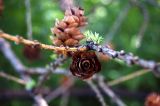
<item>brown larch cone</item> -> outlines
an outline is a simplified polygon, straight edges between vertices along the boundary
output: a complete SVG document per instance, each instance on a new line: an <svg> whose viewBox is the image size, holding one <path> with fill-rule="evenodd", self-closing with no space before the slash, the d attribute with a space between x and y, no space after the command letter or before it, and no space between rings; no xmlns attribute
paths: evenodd
<svg viewBox="0 0 160 106"><path fill-rule="evenodd" d="M87 24L86 20L87 21L86 17L84 15L84 11L83 9L74 7L75 8L71 8L67 10L66 10L64 18L60 21L56 21L55 26L56 27L51 28L52 33L56 36L54 37L53 41L53 44L57 46L63 45L64 46L68 46L72 47L78 45L80 40L82 40L84 37L85 36L81 33L80 28L81 27L86 25Z"/></svg>
<svg viewBox="0 0 160 106"><path fill-rule="evenodd" d="M59 46L60 46L64 43L62 41L57 38L54 38L53 40L53 44Z"/></svg>
<svg viewBox="0 0 160 106"><path fill-rule="evenodd" d="M23 51L23 53L26 58L30 60L36 60L40 58L40 48L37 46L25 45Z"/></svg>
<svg viewBox="0 0 160 106"><path fill-rule="evenodd" d="M64 43L66 44L64 45L71 46L75 46L73 45L78 44L78 40L77 40L70 38L71 39L67 39Z"/></svg>
<svg viewBox="0 0 160 106"><path fill-rule="evenodd" d="M70 70L73 75L79 78L83 79L87 79L93 76L93 75L101 70L101 65L95 53L96 52L90 51L88 52L76 52L72 54L72 64L70 66Z"/></svg>
<svg viewBox="0 0 160 106"><path fill-rule="evenodd" d="M148 95L145 102L145 106L160 106L160 95L155 93L151 93L153 94Z"/></svg>

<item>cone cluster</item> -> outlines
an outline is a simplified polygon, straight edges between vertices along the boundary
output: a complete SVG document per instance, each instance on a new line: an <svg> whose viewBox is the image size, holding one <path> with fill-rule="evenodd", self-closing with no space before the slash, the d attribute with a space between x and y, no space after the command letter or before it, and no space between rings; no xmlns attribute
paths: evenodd
<svg viewBox="0 0 160 106"><path fill-rule="evenodd" d="M147 96L145 103L145 106L160 106L160 95L156 93L151 93L151 94Z"/></svg>
<svg viewBox="0 0 160 106"><path fill-rule="evenodd" d="M86 17L84 15L84 10L82 8L78 8L74 7L75 8L71 8L65 11L65 14L64 18L60 21L56 21L55 25L56 26L51 29L52 32L55 36L53 40L53 44L57 46L61 46L62 45L66 46L70 46L70 47L78 45L79 41L83 39L84 37L84 36L80 31L80 27L82 27L86 25L87 24L86 20L87 21Z"/></svg>

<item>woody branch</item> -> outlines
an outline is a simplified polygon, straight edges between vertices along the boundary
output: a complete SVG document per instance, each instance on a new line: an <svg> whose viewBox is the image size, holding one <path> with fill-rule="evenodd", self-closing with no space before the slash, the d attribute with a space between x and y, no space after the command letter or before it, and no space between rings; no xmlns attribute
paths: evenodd
<svg viewBox="0 0 160 106"><path fill-rule="evenodd" d="M21 37L17 36L12 36L8 34L1 32L0 35L0 37L4 37L2 38L8 39L17 43L19 43L27 45L37 46L42 49L53 51L61 51L70 52L83 51L92 50L103 53L103 54L107 55L112 58L114 59L118 59L122 60L127 63L125 64L132 65L138 65L144 68L152 70L153 74L154 72L156 76L160 76L160 65L157 63L153 61L149 61L142 59L137 56L135 56L131 53L127 54L125 51L121 50L122 51L117 51L113 50L106 46L99 45L95 43L92 41L88 41L87 40L86 45L74 47L66 47L62 46L62 47L55 46L43 44L39 42L35 41L27 40Z"/></svg>
<svg viewBox="0 0 160 106"><path fill-rule="evenodd" d="M107 55L112 58L115 59L123 60L127 65L138 65L144 68L149 69L153 71L153 74L154 72L156 76L160 76L160 65L154 61L149 61L142 59L137 56L135 56L131 53L129 53L127 54L124 50L118 51L113 50L106 46L102 46L97 44L92 41L88 41L86 45L87 45L87 49L92 50L103 53L103 54Z"/></svg>
<svg viewBox="0 0 160 106"><path fill-rule="evenodd" d="M43 44L35 40L35 41L24 39L23 37L17 36L13 36L6 33L0 32L0 37L13 41L18 44L22 44L27 45L37 46L42 49L53 51L69 51L67 52L72 51L78 51L76 50L81 51L85 51L86 49L85 45L84 47L78 47L80 48L76 47L71 47L73 48L65 47L60 47L44 44Z"/></svg>

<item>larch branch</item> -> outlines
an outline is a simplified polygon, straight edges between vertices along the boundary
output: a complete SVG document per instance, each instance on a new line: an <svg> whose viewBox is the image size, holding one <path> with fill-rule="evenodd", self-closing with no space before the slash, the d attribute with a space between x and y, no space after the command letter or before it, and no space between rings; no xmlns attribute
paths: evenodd
<svg viewBox="0 0 160 106"><path fill-rule="evenodd" d="M22 38L24 37L17 36L13 36L9 34L1 32L0 33L0 37L13 41L18 44L22 44L27 45L37 46L42 49L53 51L69 51L67 52L72 51L84 51L88 48L84 47L80 46L82 47L70 47L72 48L66 47L60 47L49 45L44 44L37 41L33 41Z"/></svg>
<svg viewBox="0 0 160 106"><path fill-rule="evenodd" d="M131 53L128 53L128 54L124 51L123 50L119 51L117 51L113 50L106 46L99 45L95 43L92 41L87 41L86 44L87 45L75 47L63 47L65 46L60 47L49 45L43 44L39 42L35 41L27 40L21 37L12 36L8 34L1 32L0 34L0 38L1 37L8 39L17 43L19 43L27 45L39 46L42 50L43 49L54 51L63 51L67 52L72 51L72 52L81 51L92 50L103 53L103 54L107 55L112 58L122 60L125 62L127 62L125 63L129 65L133 65L135 64L140 66L144 68L152 70L152 71L156 76L160 76L160 65L154 61L150 61L142 59L137 56L135 56Z"/></svg>

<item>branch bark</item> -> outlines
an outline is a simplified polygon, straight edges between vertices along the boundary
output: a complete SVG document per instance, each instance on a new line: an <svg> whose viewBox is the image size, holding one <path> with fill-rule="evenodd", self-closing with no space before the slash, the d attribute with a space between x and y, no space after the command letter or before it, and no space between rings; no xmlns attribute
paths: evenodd
<svg viewBox="0 0 160 106"><path fill-rule="evenodd" d="M103 54L107 55L112 58L122 60L125 62L127 62L125 63L129 65L133 65L135 64L140 66L144 68L152 70L152 71L156 76L160 77L160 64L157 63L153 61L149 61L142 59L137 56L135 56L131 53L127 54L128 53L124 53L126 52L122 50L121 51L117 51L113 50L106 46L102 46L97 44L92 41L88 41L87 40L86 45L77 47L70 47L72 48L66 47L58 47L44 44L37 42L24 39L20 37L10 36L12 35L7 34L2 32L1 34L0 32L0 37L1 37L14 41L18 43L22 43L23 44L37 46L37 45L42 49L44 49L54 51L64 51L68 52L71 51L69 52L83 51L92 50L103 53Z"/></svg>
<svg viewBox="0 0 160 106"><path fill-rule="evenodd" d="M160 77L160 64L159 64L154 61L149 61L142 59L137 56L135 56L131 53L129 53L127 54L124 50L118 51L113 50L109 48L106 46L97 45L97 44L92 41L88 41L87 44L87 48L90 50L92 50L103 53L103 54L107 55L112 58L122 60L128 65L138 65L146 69L148 69L152 70L153 73L158 77Z"/></svg>
<svg viewBox="0 0 160 106"><path fill-rule="evenodd" d="M13 41L18 44L22 44L27 45L37 46L41 49L43 49L53 51L84 51L88 48L84 47L82 47L82 46L78 48L76 47L68 48L70 47L60 47L49 45L43 44L37 41L33 41L22 38L24 37L17 36L13 36L6 33L0 32L0 37Z"/></svg>

